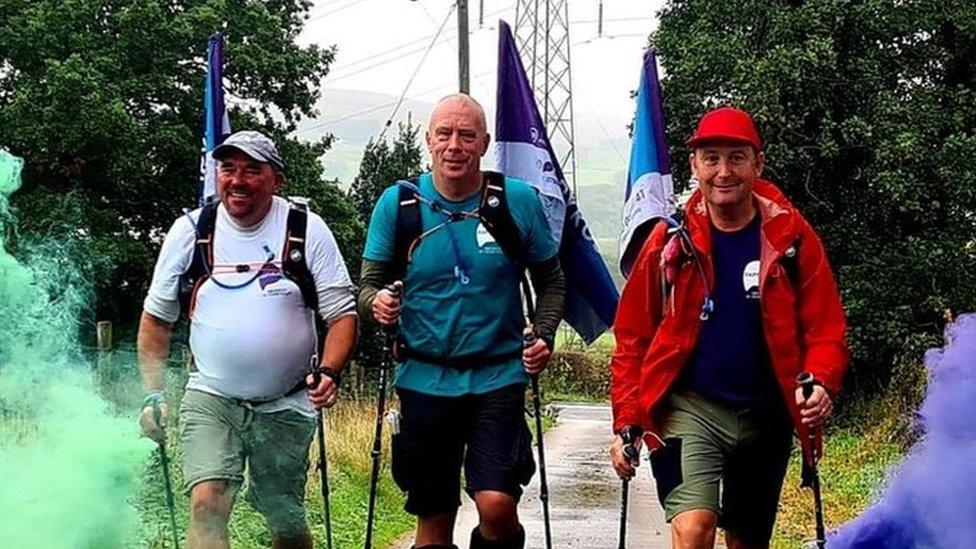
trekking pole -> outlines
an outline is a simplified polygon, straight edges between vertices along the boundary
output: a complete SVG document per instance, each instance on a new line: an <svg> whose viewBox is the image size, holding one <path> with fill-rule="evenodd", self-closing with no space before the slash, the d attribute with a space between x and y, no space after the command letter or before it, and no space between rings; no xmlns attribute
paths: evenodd
<svg viewBox="0 0 976 549"><path fill-rule="evenodd" d="M328 477L328 465L324 410L320 407L317 411L317 429L319 456L320 484L321 495L323 499L327 549L333 549L333 540L331 518L331 506L330 487ZM314 349L310 359L309 367L313 380L310 388L317 387L320 383L323 375L329 376L336 385L338 380L321 367L319 355L319 347L321 343L318 332L318 325L315 317L318 313L314 310L310 310L311 322L314 338Z"/></svg>
<svg viewBox="0 0 976 549"><path fill-rule="evenodd" d="M167 504L171 525L174 547L179 549L178 533L175 514L175 506L171 480L168 454L166 450L166 443L165 438L158 442L158 446L162 465ZM159 402L154 400L153 405L154 422L159 426L161 418L158 406Z"/></svg>
<svg viewBox="0 0 976 549"><path fill-rule="evenodd" d="M333 539L331 519L331 514L330 487L328 477L328 465L324 409L319 407L318 412L317 428L319 456L320 482L320 487L323 500L327 541L327 548L332 549L333 545ZM321 381L323 370L317 364L317 357L313 355L312 364L313 387L318 387Z"/></svg>
<svg viewBox="0 0 976 549"><path fill-rule="evenodd" d="M618 549L625 549L626 545L626 533L628 506L629 478L622 479L621 502L621 513ZM621 433L623 444L622 450L625 457L629 462L636 460L639 454L634 443L634 433L631 428L626 428Z"/></svg>
<svg viewBox="0 0 976 549"><path fill-rule="evenodd" d="M804 462L801 487L811 487L814 496L816 527L816 540L808 546L822 549L826 546L822 498L818 464L819 458L817 448L817 436L820 429L808 429L809 455L804 457ZM810 372L803 372L797 376L797 383L801 388L805 400L813 394L814 378Z"/></svg>
<svg viewBox="0 0 976 549"><path fill-rule="evenodd" d="M396 333L396 325L382 326L383 341L381 366L379 376L379 385L377 403L377 411L373 443L371 454L372 466L368 504L367 521L367 527L364 545L364 549L372 549L372 534L378 481L381 461L382 438L382 426L385 412L387 377L388 370L391 365L393 343ZM401 292L401 284L396 283L385 286L385 290L395 298L399 299Z"/></svg>
<svg viewBox="0 0 976 549"><path fill-rule="evenodd" d="M541 394L538 374L530 375L533 398L533 407L536 430L536 441L539 463L540 492L539 496L543 509L544 526L546 549L552 549L549 503L549 495L547 481L541 412ZM530 322L527 327L529 328L523 336L523 347L526 348L534 344L537 338L533 325L535 314L535 309L530 287L523 273L522 282L524 295L525 293L526 306Z"/></svg>

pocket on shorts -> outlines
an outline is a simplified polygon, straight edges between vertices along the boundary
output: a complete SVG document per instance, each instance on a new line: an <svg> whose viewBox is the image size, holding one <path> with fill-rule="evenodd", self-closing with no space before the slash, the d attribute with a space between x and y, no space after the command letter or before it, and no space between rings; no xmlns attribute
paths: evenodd
<svg viewBox="0 0 976 549"><path fill-rule="evenodd" d="M683 482L682 459L682 439L673 437L664 439L664 445L650 454L652 472L655 479L659 500L663 506L668 495Z"/></svg>

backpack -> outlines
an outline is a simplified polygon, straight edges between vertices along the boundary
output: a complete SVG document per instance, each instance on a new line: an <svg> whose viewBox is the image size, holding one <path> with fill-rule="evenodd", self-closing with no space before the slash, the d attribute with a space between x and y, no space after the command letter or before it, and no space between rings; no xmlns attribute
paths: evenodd
<svg viewBox="0 0 976 549"><path fill-rule="evenodd" d="M479 205L478 216L482 224L495 240L508 259L518 264L523 270L527 264L527 251L518 228L510 212L505 193L505 177L502 173L485 171L483 175L482 195ZM421 205L425 200L419 193L416 179L398 182L398 200L393 257L393 280L402 280L415 248L420 242L423 231L421 215ZM450 222L462 221L465 217L458 213L450 214Z"/></svg>
<svg viewBox="0 0 976 549"><path fill-rule="evenodd" d="M706 293L701 309L700 317L702 321L707 320L714 309L714 305L700 258L691 241L691 237L685 224L685 212L679 208L673 215L660 219L659 224L664 226L665 238L662 248L662 255L676 240L682 248L682 254L692 262L700 277ZM799 268L799 247L801 242L798 236L794 243L785 250L778 262L784 270L791 285L794 289L798 287L800 277ZM661 303L664 309L661 313L666 314L668 301L674 282L669 279L666 269L662 268L660 276Z"/></svg>
<svg viewBox="0 0 976 549"><path fill-rule="evenodd" d="M505 177L502 173L485 171L483 175L484 180L478 211L478 216L482 224L499 246L507 258L518 265L523 292L530 292L526 271L528 260L527 249L509 208L505 193ZM416 179L398 182L398 200L392 268L393 277L390 281L403 280L413 252L423 237L423 230L421 214L421 204L429 201L420 196ZM462 370L471 369L494 364L522 356L522 349L513 352L496 355L467 355L451 357L433 356L408 347L402 338L398 338L396 352L398 360L414 358L427 362ZM460 221L467 218L461 213L447 214L448 222ZM435 204L429 204L436 211L439 207Z"/></svg>
<svg viewBox="0 0 976 549"><path fill-rule="evenodd" d="M282 260L282 275L298 286L306 308L314 312L315 326L317 337L317 349L321 349L324 342L326 327L319 313L318 296L314 278L306 262L306 238L308 219L307 204L293 202L288 213L286 235ZM213 247L218 201L213 201L204 206L195 225L195 240L192 259L190 265L180 278L179 295L181 310L186 311L188 317L192 318L197 293L204 282L211 277L213 265Z"/></svg>

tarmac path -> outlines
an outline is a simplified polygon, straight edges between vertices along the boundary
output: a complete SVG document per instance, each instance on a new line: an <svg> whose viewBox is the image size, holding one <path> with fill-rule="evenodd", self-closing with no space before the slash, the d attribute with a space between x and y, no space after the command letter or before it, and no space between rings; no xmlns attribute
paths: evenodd
<svg viewBox="0 0 976 549"><path fill-rule="evenodd" d="M554 403L550 406L556 414L556 424L546 433L545 442L553 549L617 549L621 506L621 484L610 467L608 449L611 439L609 426L611 415L609 405ZM637 478L630 484L627 536L627 547L635 549L653 549L670 547L670 531L656 498L654 483L644 453ZM527 549L545 548L541 502L538 497L538 472L523 496L518 510L527 534ZM454 541L463 549L467 547L470 532L478 522L473 501L462 495L463 504L459 512ZM410 549L412 533L395 548Z"/></svg>

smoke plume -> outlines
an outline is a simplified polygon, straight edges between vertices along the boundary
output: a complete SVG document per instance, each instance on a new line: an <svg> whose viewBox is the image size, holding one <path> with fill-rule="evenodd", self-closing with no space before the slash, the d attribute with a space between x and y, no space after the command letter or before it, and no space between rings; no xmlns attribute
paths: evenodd
<svg viewBox="0 0 976 549"><path fill-rule="evenodd" d="M927 393L918 415L924 436L893 471L878 502L855 520L843 526L827 543L832 548L954 548L976 547L976 315L967 313L946 328L947 345L943 348L930 350L925 357L929 378Z"/></svg>
<svg viewBox="0 0 976 549"><path fill-rule="evenodd" d="M140 521L130 502L137 490L139 474L153 446L146 439L140 440L135 417L119 418L110 413L108 404L96 395L90 367L77 338L81 318L90 300L89 273L70 262L72 243L63 241L23 245L22 263L6 252L5 237L14 231L8 198L19 186L20 161L0 149L0 545L7 547L81 548L137 546L140 539Z"/></svg>

